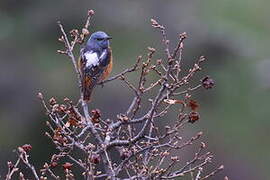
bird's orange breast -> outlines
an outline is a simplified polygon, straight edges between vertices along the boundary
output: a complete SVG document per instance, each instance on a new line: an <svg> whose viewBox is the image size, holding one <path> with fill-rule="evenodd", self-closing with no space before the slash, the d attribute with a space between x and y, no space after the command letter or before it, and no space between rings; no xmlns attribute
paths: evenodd
<svg viewBox="0 0 270 180"><path fill-rule="evenodd" d="M103 73L100 79L100 81L102 81L106 79L107 79L111 72L113 67L113 62L112 51L110 47L109 49L109 55L108 53L109 57L109 63L106 68L105 68Z"/></svg>

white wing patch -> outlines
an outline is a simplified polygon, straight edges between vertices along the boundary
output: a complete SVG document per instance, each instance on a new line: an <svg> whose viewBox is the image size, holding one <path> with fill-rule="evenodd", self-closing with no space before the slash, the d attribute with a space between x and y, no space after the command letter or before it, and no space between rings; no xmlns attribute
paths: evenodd
<svg viewBox="0 0 270 180"><path fill-rule="evenodd" d="M86 59L86 67L93 66L97 66L99 64L99 60L98 56L96 52L88 51L84 54L84 55Z"/></svg>

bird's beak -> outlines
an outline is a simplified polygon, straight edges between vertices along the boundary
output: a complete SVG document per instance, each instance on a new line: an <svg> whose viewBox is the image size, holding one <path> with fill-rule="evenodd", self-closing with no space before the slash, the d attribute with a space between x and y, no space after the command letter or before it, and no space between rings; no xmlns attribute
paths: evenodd
<svg viewBox="0 0 270 180"><path fill-rule="evenodd" d="M109 40L113 38L112 37L109 36L105 39Z"/></svg>

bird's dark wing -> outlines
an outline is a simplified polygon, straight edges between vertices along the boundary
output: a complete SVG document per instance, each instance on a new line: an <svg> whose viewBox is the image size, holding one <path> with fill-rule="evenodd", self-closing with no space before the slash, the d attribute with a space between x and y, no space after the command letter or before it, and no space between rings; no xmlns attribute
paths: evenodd
<svg viewBox="0 0 270 180"><path fill-rule="evenodd" d="M84 52L82 56L85 61L85 65L84 70L87 75L93 78L97 78L101 75L104 70L104 69L109 63L108 52L107 48L100 53L92 51L88 51Z"/></svg>
<svg viewBox="0 0 270 180"><path fill-rule="evenodd" d="M109 62L108 54L108 50L105 50L101 53L96 52L92 51L87 51L83 50L81 50L81 55L79 61L79 67L82 77L82 83L84 98L84 100L90 100L90 98L92 91L94 87L100 79L105 69Z"/></svg>
<svg viewBox="0 0 270 180"><path fill-rule="evenodd" d="M102 67L103 66L104 67L108 65L109 63L110 57L109 59L110 51L109 49L104 49L101 54L99 58L99 61Z"/></svg>

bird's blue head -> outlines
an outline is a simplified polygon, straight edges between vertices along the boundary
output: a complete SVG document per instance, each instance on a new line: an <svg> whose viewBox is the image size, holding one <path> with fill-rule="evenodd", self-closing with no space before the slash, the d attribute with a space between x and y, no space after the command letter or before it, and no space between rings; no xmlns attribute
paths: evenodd
<svg viewBox="0 0 270 180"><path fill-rule="evenodd" d="M105 49L109 47L109 40L112 38L106 34L107 33L101 31L97 31L92 34L87 42L87 46L93 50L100 50Z"/></svg>

